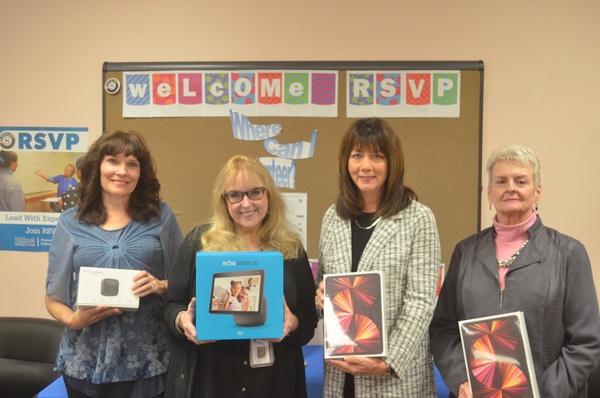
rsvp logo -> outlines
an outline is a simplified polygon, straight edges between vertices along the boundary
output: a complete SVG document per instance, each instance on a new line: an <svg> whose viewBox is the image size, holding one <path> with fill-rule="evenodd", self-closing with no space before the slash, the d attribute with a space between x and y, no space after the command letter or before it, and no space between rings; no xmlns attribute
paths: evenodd
<svg viewBox="0 0 600 398"><path fill-rule="evenodd" d="M87 152L87 128L68 128L64 129L58 128L42 128L36 129L28 128L6 127L0 127L0 136L2 148L7 150L13 148L16 150L53 152L64 152L68 151L83 152Z"/></svg>
<svg viewBox="0 0 600 398"><path fill-rule="evenodd" d="M15 137L11 132L5 131L0 134L0 144L3 149L7 150L13 147L16 141Z"/></svg>

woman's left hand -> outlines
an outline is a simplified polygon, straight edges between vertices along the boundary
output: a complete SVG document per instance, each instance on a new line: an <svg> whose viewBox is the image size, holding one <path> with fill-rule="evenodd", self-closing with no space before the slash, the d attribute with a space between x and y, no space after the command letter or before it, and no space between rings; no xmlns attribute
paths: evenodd
<svg viewBox="0 0 600 398"><path fill-rule="evenodd" d="M319 282L318 288L316 290L315 303L319 306L320 310L324 308L324 282L323 281Z"/></svg>
<svg viewBox="0 0 600 398"><path fill-rule="evenodd" d="M151 294L156 294L160 296L164 296L167 292L168 281L164 280L159 280L155 277L146 271L141 271L135 275L133 279L134 283L132 287L132 291L136 296L143 297L147 296Z"/></svg>
<svg viewBox="0 0 600 398"><path fill-rule="evenodd" d="M298 319L291 311L287 305L287 303L284 298L284 331L283 329L284 338L297 329L299 323ZM283 338L279 339L269 339L270 341L275 342L282 342Z"/></svg>
<svg viewBox="0 0 600 398"><path fill-rule="evenodd" d="M387 372L387 366L384 360L380 358L348 356L343 358L345 360L333 359L328 359L326 362L344 372L349 373L355 376L372 375L385 375Z"/></svg>
<svg viewBox="0 0 600 398"><path fill-rule="evenodd" d="M298 318L293 314L287 305L287 303L284 298L284 337L288 335L297 329L299 322Z"/></svg>

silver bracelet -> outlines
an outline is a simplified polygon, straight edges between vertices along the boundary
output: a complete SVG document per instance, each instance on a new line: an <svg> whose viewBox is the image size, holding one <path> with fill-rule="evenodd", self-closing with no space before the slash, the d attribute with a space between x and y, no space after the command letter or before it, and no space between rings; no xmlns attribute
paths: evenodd
<svg viewBox="0 0 600 398"><path fill-rule="evenodd" d="M180 332L181 334L185 334L185 333L181 327L179 325L179 321L181 317L186 311L180 311L177 315L175 319L175 326L176 330Z"/></svg>

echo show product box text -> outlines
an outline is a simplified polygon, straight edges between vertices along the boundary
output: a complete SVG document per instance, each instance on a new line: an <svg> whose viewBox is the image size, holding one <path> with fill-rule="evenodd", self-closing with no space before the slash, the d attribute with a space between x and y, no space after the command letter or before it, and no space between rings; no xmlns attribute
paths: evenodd
<svg viewBox="0 0 600 398"><path fill-rule="evenodd" d="M222 340L283 338L284 311L283 300L283 255L278 252L198 252L196 260L196 328L198 340Z"/></svg>
<svg viewBox="0 0 600 398"><path fill-rule="evenodd" d="M103 305L114 307L127 311L136 310L139 306L139 297L134 295L132 291L133 278L140 270L111 269L107 268L81 267L79 273L79 281L77 301L77 305L81 307L93 307Z"/></svg>

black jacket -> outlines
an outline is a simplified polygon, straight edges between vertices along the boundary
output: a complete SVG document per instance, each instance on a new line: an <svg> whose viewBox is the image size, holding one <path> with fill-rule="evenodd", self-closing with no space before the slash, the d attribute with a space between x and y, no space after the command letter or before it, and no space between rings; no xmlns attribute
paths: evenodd
<svg viewBox="0 0 600 398"><path fill-rule="evenodd" d="M430 328L431 348L437 366L450 390L456 393L461 383L467 380L465 365L457 321L516 311L524 311L526 324L540 395L545 398L587 397L586 381L600 359L600 317L596 292L591 268L587 254L582 244L576 240L544 226L539 216L529 230L530 242L523 248L506 275L506 284L501 307L493 228L489 228L460 242L455 248Z"/></svg>
<svg viewBox="0 0 600 398"><path fill-rule="evenodd" d="M188 398L279 397L294 397L303 398L307 396L303 353L301 346L309 342L313 335L318 321L314 303L315 289L312 273L306 254L303 249L299 258L284 261L284 295L289 308L299 320L299 326L291 335L286 337L279 343L273 343L275 362L272 366L261 368L251 368L249 364L249 340L239 340L219 341L198 346L191 342L175 328L175 318L180 311L186 310L191 298L195 296L195 263L201 235L203 231L202 227L196 227L186 237L172 267L169 279L169 291L165 308L164 319L175 340L173 346L165 394L165 398Z"/></svg>

